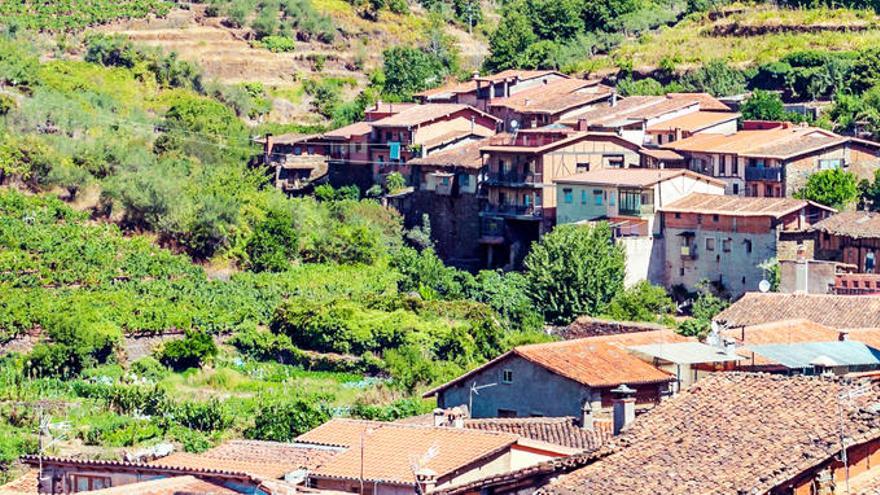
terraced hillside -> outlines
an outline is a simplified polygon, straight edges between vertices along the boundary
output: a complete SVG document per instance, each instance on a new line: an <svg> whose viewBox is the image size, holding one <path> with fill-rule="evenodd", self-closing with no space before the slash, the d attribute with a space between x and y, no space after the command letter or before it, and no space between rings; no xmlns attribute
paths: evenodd
<svg viewBox="0 0 880 495"><path fill-rule="evenodd" d="M607 69L623 61L631 62L634 69L645 72L657 69L688 69L714 59L721 59L742 67L778 60L788 54L804 50L825 50L834 51L857 50L875 46L880 42L880 18L871 10L837 9L826 8L804 9L781 8L766 5L762 6L734 6L722 12L691 16L678 23L627 41L597 62L597 69Z"/></svg>

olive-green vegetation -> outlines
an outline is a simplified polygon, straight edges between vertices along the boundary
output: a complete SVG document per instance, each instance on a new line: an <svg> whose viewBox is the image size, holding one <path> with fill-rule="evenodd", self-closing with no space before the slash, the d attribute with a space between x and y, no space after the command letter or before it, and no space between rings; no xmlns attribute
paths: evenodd
<svg viewBox="0 0 880 495"><path fill-rule="evenodd" d="M142 18L151 14L159 16L165 16L172 7L172 2L165 0L75 0L53 1L20 0L0 2L0 26L16 29L51 31L75 31L90 26L107 23L120 19Z"/></svg>

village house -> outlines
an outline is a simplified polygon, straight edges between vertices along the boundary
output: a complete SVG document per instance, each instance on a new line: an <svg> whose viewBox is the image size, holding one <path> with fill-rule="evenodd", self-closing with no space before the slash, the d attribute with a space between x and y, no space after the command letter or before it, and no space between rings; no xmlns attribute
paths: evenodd
<svg viewBox="0 0 880 495"><path fill-rule="evenodd" d="M613 134L583 132L565 128L542 128L525 130L514 134L497 136L489 140L489 144L480 150L486 157L487 173L485 187L487 203L482 214L481 243L486 246L486 266L519 266L530 245L551 229L556 222L556 178L595 169L637 167L641 162L640 147Z"/></svg>
<svg viewBox="0 0 880 495"><path fill-rule="evenodd" d="M708 94L702 93L671 93L665 96L635 96L611 100L611 106L601 106L564 119L559 122L573 128L583 128L591 131L616 133L625 139L639 146L654 147L699 134L727 134L736 132L739 114L731 111L728 107ZM666 154L672 166L682 161L681 156Z"/></svg>
<svg viewBox="0 0 880 495"><path fill-rule="evenodd" d="M466 490L447 490L449 494L477 494L488 485L498 487L493 493L513 493L506 487L515 486L521 490L529 478L537 488L551 477L541 468L550 468L556 476L537 493L557 495L625 493L683 495L699 493L754 494L807 494L830 495L843 493L864 494L875 493L880 486L880 470L876 466L880 458L880 399L877 387L870 383L855 383L824 377L788 377L775 375L740 373L717 373L636 419L606 451L575 456L566 462L553 462L479 483L471 483ZM841 434L846 436L846 456L842 455Z"/></svg>
<svg viewBox="0 0 880 495"><path fill-rule="evenodd" d="M665 242L665 287L681 286L692 291L703 281L708 281L734 298L748 291L757 289L760 282L768 276L760 265L771 259L793 258L798 244L803 242L798 235L820 220L831 214L834 210L812 202L787 198L750 198L695 193L660 208Z"/></svg>
<svg viewBox="0 0 880 495"><path fill-rule="evenodd" d="M44 456L26 456L21 460L33 469L42 468L42 477L32 493L74 493L108 490L108 494L116 493L154 495L162 490L177 489L185 491L165 493L186 493L187 487L207 489L207 493L261 495L287 495L297 490L296 485L306 481L302 475L345 451L342 447L302 443L289 443L235 440L220 445L200 454L179 452L153 460L116 461Z"/></svg>
<svg viewBox="0 0 880 495"><path fill-rule="evenodd" d="M786 122L764 122L746 121L739 132L720 134L701 133L679 141L668 143L662 146L684 156L686 166L694 171L724 180L728 185L726 194L757 197L778 197L789 196L805 186L808 176L818 171L841 167L854 173L860 178L870 179L880 160L880 144L854 138L844 137L823 129Z"/></svg>
<svg viewBox="0 0 880 495"><path fill-rule="evenodd" d="M488 476L496 475L576 453L575 449L533 440L511 433L463 428L427 426L336 418L298 437L296 441L346 448L344 452L308 473L308 486L315 489L375 495L424 493Z"/></svg>
<svg viewBox="0 0 880 495"><path fill-rule="evenodd" d="M466 406L472 418L546 416L551 417L571 416L580 417L586 408L596 414L611 407L614 395L612 390L624 384L634 389L637 403L648 406L658 403L662 396L670 392L670 384L676 380L671 373L661 370L630 352L627 347L647 344L685 342L690 340L669 330L658 330L587 338L558 342L520 346L449 382L425 393L425 397L436 396L438 408Z"/></svg>
<svg viewBox="0 0 880 495"><path fill-rule="evenodd" d="M724 182L683 169L653 169L639 168L613 169L609 168L584 172L555 179L557 198L556 220L558 224L600 220L607 220L614 226L617 236L646 236L661 233L660 224L654 221L656 212L665 205L676 201L692 193L701 193L722 195L724 191Z"/></svg>
<svg viewBox="0 0 880 495"><path fill-rule="evenodd" d="M279 136L267 135L263 138L255 141L263 146L263 162L266 167L273 171L275 187L287 193L298 194L307 192L315 185L326 178L328 169L327 157L328 151L324 145L318 144L321 136L317 134L299 134L293 133Z"/></svg>
<svg viewBox="0 0 880 495"><path fill-rule="evenodd" d="M550 70L521 70L511 69L494 74L483 76L476 72L470 80L462 82L454 82L414 94L414 99L421 104L436 103L453 103L469 105L484 111L488 111L488 103L491 99L508 97L518 92L531 88L544 86L558 80L568 79L569 77L559 72Z"/></svg>
<svg viewBox="0 0 880 495"><path fill-rule="evenodd" d="M712 319L725 328L733 330L764 324L787 320L805 319L837 330L880 329L880 297L872 296L855 296L748 292Z"/></svg>
<svg viewBox="0 0 880 495"><path fill-rule="evenodd" d="M493 99L488 102L488 112L503 120L505 131L512 132L523 129L542 127L579 115L592 109L608 107L616 98L613 88L603 85L597 80L589 80L566 78L542 85L528 88L505 97Z"/></svg>
<svg viewBox="0 0 880 495"><path fill-rule="evenodd" d="M405 228L422 226L424 215L428 216L437 254L448 264L461 268L476 269L482 267L480 236L480 215L485 199L483 185L485 178L484 160L481 148L489 143L488 138L463 143L429 155L423 158L414 158L408 162L412 174L408 182L413 185L412 192L389 198L389 202L403 215Z"/></svg>
<svg viewBox="0 0 880 495"><path fill-rule="evenodd" d="M498 119L469 106L458 104L430 104L413 106L396 114L371 123L372 131L369 144L369 162L372 167L374 181L378 182L383 177L392 172L398 172L405 176L411 176L410 159L429 156L434 152L441 151L460 144L494 135L498 124ZM350 166L358 167L358 163Z"/></svg>
<svg viewBox="0 0 880 495"><path fill-rule="evenodd" d="M878 266L880 259L880 213L860 211L844 211L825 219L815 224L813 228L817 235L814 257L820 260L835 261L855 266L857 273L868 274L877 274L880 270Z"/></svg>

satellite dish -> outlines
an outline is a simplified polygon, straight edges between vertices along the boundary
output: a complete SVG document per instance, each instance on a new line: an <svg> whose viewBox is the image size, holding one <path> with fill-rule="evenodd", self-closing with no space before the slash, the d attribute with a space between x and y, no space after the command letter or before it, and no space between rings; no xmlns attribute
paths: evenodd
<svg viewBox="0 0 880 495"><path fill-rule="evenodd" d="M758 287L760 291L760 292L765 293L769 292L771 286L770 282L765 279L759 282Z"/></svg>
<svg viewBox="0 0 880 495"><path fill-rule="evenodd" d="M510 125L511 129L515 130L518 129L519 125L519 124L518 120L514 119L512 121L511 119Z"/></svg>

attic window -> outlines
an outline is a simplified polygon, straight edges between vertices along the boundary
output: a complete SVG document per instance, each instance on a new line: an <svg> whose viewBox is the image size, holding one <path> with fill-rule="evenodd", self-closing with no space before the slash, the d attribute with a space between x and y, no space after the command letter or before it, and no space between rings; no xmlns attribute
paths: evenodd
<svg viewBox="0 0 880 495"><path fill-rule="evenodd" d="M504 369L502 372L502 382L505 383L512 383L513 379L513 371L509 369Z"/></svg>

